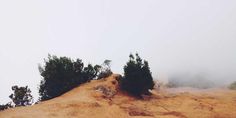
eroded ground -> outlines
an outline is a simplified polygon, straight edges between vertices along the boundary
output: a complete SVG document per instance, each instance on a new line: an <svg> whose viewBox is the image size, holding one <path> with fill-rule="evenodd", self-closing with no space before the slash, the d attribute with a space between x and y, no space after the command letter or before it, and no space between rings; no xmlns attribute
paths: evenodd
<svg viewBox="0 0 236 118"><path fill-rule="evenodd" d="M150 97L145 97L143 100L134 98L120 91L117 85L118 84L116 79L117 75L114 75L110 77L103 80L95 80L89 83L83 85L57 98L37 104L32 106L26 107L21 107L10 109L0 112L0 118L144 118L211 118L236 118L236 91L233 91L225 89L217 89L199 90L188 88L169 89L165 89L158 91L152 91L153 95Z"/></svg>

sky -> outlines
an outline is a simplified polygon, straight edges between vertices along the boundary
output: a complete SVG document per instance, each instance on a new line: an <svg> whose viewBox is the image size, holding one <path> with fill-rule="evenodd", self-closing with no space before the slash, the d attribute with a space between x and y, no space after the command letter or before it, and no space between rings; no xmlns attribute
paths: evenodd
<svg viewBox="0 0 236 118"><path fill-rule="evenodd" d="M236 0L134 0L19 0L0 0L0 103L2 104L11 101L8 97L11 93L11 86L15 85L24 86L28 85L32 91L35 98L37 101L37 89L41 77L38 71L38 64L43 64L43 60L49 54L60 56L67 56L74 59L78 58L82 59L85 63L100 64L106 59L112 60L111 67L115 73L123 74L123 67L128 60L129 54L138 52L141 57L148 61L154 78L168 77L177 73L203 73L208 75L209 79L223 83L228 83L236 80L236 5Z"/></svg>

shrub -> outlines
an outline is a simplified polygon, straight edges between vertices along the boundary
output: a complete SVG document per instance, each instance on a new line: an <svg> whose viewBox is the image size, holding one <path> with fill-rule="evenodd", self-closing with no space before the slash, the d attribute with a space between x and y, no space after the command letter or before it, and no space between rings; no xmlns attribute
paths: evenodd
<svg viewBox="0 0 236 118"><path fill-rule="evenodd" d="M6 103L8 104L0 105L0 111L3 110L8 109L14 107L10 104L12 103Z"/></svg>
<svg viewBox="0 0 236 118"><path fill-rule="evenodd" d="M13 94L12 93L9 97L13 100L11 101L15 104L16 108L18 106L24 106L31 105L33 102L33 98L31 94L31 90L27 87L29 86L24 87L12 86Z"/></svg>
<svg viewBox="0 0 236 118"><path fill-rule="evenodd" d="M232 83L231 83L228 88L234 90L236 90L236 81Z"/></svg>
<svg viewBox="0 0 236 118"><path fill-rule="evenodd" d="M142 94L146 94L146 95L150 94L149 91L149 89L153 89L154 85L153 79L150 71L149 66L147 61L143 61L139 56L140 55L136 54L136 59L132 54L128 57L130 57L129 61L127 63L124 67L124 78L121 79L120 82L121 89L126 91L131 94L137 96L141 96Z"/></svg>
<svg viewBox="0 0 236 118"><path fill-rule="evenodd" d="M59 96L72 89L83 83L88 82L94 78L96 77L97 73L96 66L94 67L90 64L89 63L87 67L84 67L82 60L78 59L75 61L67 57L60 57L48 55L48 59L45 59L45 67L39 66L39 70L42 77L43 77L41 81L39 86L39 90L40 100L42 101L54 98L55 97Z"/></svg>

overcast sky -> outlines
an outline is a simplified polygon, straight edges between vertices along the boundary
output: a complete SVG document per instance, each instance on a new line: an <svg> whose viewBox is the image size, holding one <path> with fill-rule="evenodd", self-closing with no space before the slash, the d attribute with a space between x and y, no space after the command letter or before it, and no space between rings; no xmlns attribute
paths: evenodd
<svg viewBox="0 0 236 118"><path fill-rule="evenodd" d="M38 70L38 64L43 62L43 58L46 58L48 53L60 56L65 56L82 59L85 63L100 64L106 59L112 60L112 68L114 72L123 73L123 67L128 59L128 54L138 52L144 59L148 60L154 77L156 78L160 75L168 76L174 73L191 72L202 72L207 73L211 76L213 80L230 81L236 80L236 0L134 0L43 0L0 0L0 103L5 103L11 100L7 97L11 94L11 86L16 84L22 86L29 85L35 97L37 97L37 87L39 83L40 77Z"/></svg>

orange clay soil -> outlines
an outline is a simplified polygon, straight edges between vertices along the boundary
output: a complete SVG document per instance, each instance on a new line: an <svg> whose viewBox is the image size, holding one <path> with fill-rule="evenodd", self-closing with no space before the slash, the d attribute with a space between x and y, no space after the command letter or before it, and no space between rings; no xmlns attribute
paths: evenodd
<svg viewBox="0 0 236 118"><path fill-rule="evenodd" d="M191 90L190 88L169 89L157 90L150 91L154 94L150 97L144 95L144 99L137 99L126 94L120 91L119 89L117 80L119 75L114 75L107 78L99 80L94 80L89 83L84 84L77 88L76 88L61 96L32 106L24 107L19 107L6 110L0 112L0 118L236 118L236 91L233 91L225 89Z"/></svg>

